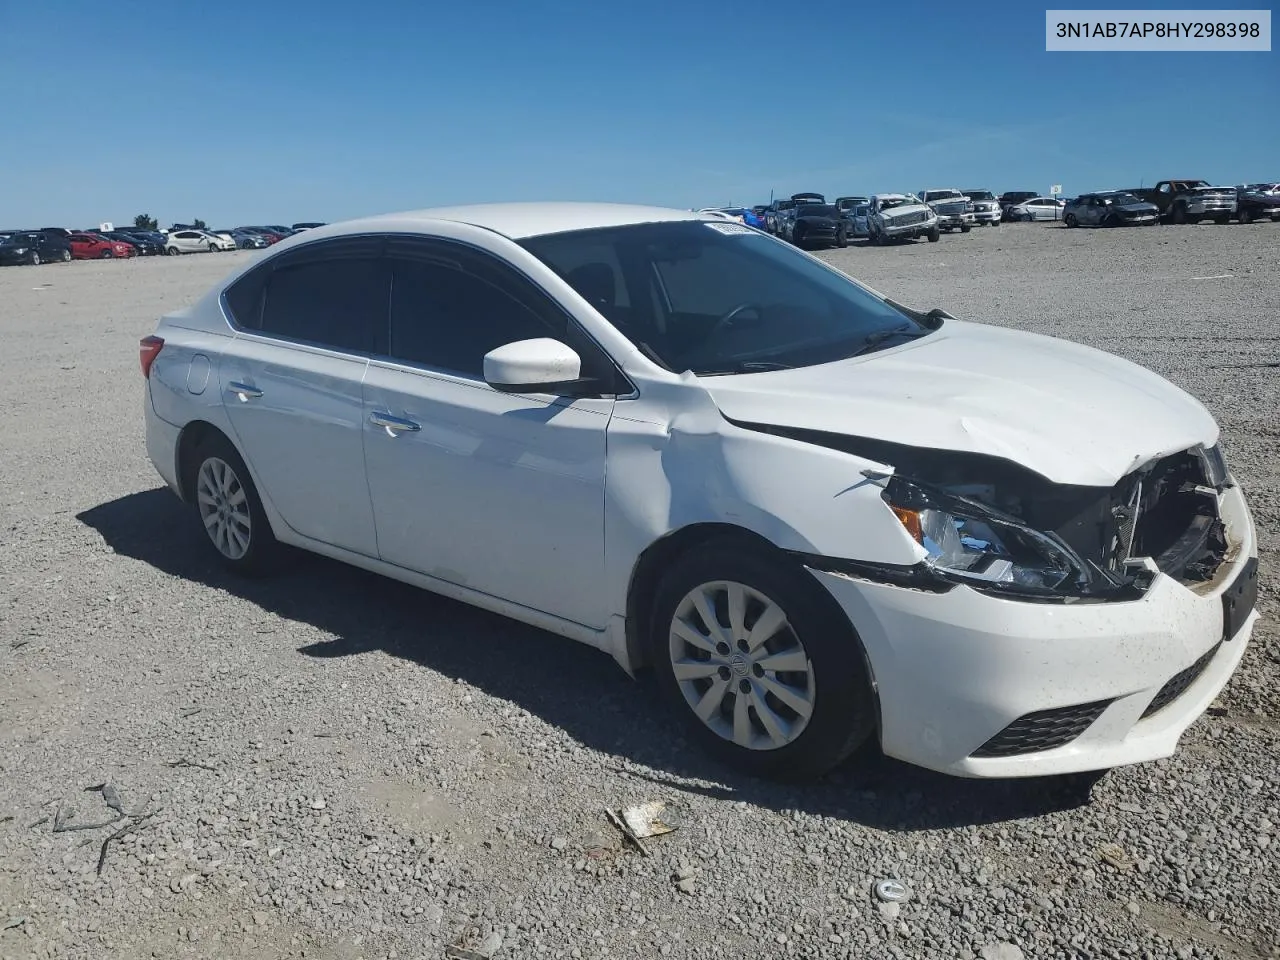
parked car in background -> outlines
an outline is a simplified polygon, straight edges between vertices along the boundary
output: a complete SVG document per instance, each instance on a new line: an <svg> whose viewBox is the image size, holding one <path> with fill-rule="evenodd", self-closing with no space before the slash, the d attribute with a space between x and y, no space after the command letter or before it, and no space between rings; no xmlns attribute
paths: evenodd
<svg viewBox="0 0 1280 960"><path fill-rule="evenodd" d="M271 225L269 224L265 227L283 238L293 235L297 231L291 227L280 225Z"/></svg>
<svg viewBox="0 0 1280 960"><path fill-rule="evenodd" d="M236 228L229 232L239 249L261 249L270 246L270 241L262 234L245 230L241 228Z"/></svg>
<svg viewBox="0 0 1280 960"><path fill-rule="evenodd" d="M259 226L244 226L235 229L242 231L256 234L264 238L270 246L285 238L284 236L265 227Z"/></svg>
<svg viewBox="0 0 1280 960"><path fill-rule="evenodd" d="M1272 182L1265 182L1246 185L1246 189L1252 192L1256 192L1271 195L1280 194L1280 183Z"/></svg>
<svg viewBox="0 0 1280 960"><path fill-rule="evenodd" d="M323 222L300 222L292 225L291 229L295 232L299 232L320 227L327 225Z"/></svg>
<svg viewBox="0 0 1280 960"><path fill-rule="evenodd" d="M127 258L137 256L138 252L136 246L123 241L111 239L96 234L82 233L72 233L68 241L73 259L98 259Z"/></svg>
<svg viewBox="0 0 1280 960"><path fill-rule="evenodd" d="M732 211L720 208L701 208L693 212L703 216L707 216L738 223L744 223L740 214Z"/></svg>
<svg viewBox="0 0 1280 960"><path fill-rule="evenodd" d="M869 200L855 206L847 212L846 219L849 225L849 237L854 238L866 238L870 235L868 219L871 207Z"/></svg>
<svg viewBox="0 0 1280 960"><path fill-rule="evenodd" d="M975 224L986 226L999 226L1003 219L1003 212L999 199L989 190L974 189L961 191L972 204Z"/></svg>
<svg viewBox="0 0 1280 960"><path fill-rule="evenodd" d="M1165 222L1179 224L1195 224L1207 218L1221 224L1229 222L1237 213L1237 193L1234 187L1214 187L1207 180L1187 178L1158 181L1154 187L1128 191L1158 207Z"/></svg>
<svg viewBox="0 0 1280 960"><path fill-rule="evenodd" d="M72 259L71 249L67 240L37 232L12 232L4 235L0 240L0 265L10 265L23 264L37 265L47 262L66 262Z"/></svg>
<svg viewBox="0 0 1280 960"><path fill-rule="evenodd" d="M308 244L254 258L140 342L146 450L161 479L185 505L210 554L234 572L268 574L288 544L435 592L605 650L631 674L647 667L698 743L753 776L820 777L868 743L887 756L957 776L1022 777L1090 771L1166 757L1234 675L1255 630L1259 539L1244 493L1222 455L1220 427L1199 401L1148 369L1077 343L904 307L785 244L681 211L598 204L496 204L385 216L326 228ZM567 675L549 696L591 698ZM507 669L538 650L513 651Z"/></svg>
<svg viewBox="0 0 1280 960"><path fill-rule="evenodd" d="M871 197L868 213L868 233L871 243L878 245L926 237L930 243L940 240L941 232L937 213L913 194L879 194Z"/></svg>
<svg viewBox="0 0 1280 960"><path fill-rule="evenodd" d="M834 204L803 203L794 208L792 215L787 221L787 240L800 247L827 246L847 247L849 235L848 224Z"/></svg>
<svg viewBox="0 0 1280 960"><path fill-rule="evenodd" d="M999 201L1002 211L1007 211L1008 208L1039 196L1038 192L1032 191L1007 191L1000 196Z"/></svg>
<svg viewBox="0 0 1280 960"><path fill-rule="evenodd" d="M1280 221L1280 192L1266 192L1247 187L1237 189L1237 218L1241 224L1262 220Z"/></svg>
<svg viewBox="0 0 1280 960"><path fill-rule="evenodd" d="M825 204L825 198L822 194L811 192L802 192L791 195L791 205L784 210L780 210L777 220L776 235L789 240L791 235L791 224L797 214L798 207L808 204Z"/></svg>
<svg viewBox="0 0 1280 960"><path fill-rule="evenodd" d="M191 229L172 231L168 234L166 241L166 254L177 255L187 253L229 251L236 249L235 241L227 237L217 236L207 231Z"/></svg>
<svg viewBox="0 0 1280 960"><path fill-rule="evenodd" d="M789 199L775 200L766 211L765 217L766 223L766 231L776 236L779 232L781 223L790 209L795 206L795 202Z"/></svg>
<svg viewBox="0 0 1280 960"><path fill-rule="evenodd" d="M1052 197L1037 196L1016 204L1011 205L1005 209L1004 218L1011 221L1036 221L1061 219L1061 214L1066 202L1058 198Z"/></svg>
<svg viewBox="0 0 1280 960"><path fill-rule="evenodd" d="M150 256L164 254L163 244L141 234L126 230L113 230L103 234L106 238L133 244L139 256Z"/></svg>
<svg viewBox="0 0 1280 960"><path fill-rule="evenodd" d="M232 230L223 228L218 229L211 229L207 231L213 235L231 241L234 245L236 242Z"/></svg>
<svg viewBox="0 0 1280 960"><path fill-rule="evenodd" d="M1083 225L1110 227L1159 224L1159 209L1154 205L1126 191L1102 191L1081 195L1064 203L1062 219L1067 227L1074 227Z"/></svg>
<svg viewBox="0 0 1280 960"><path fill-rule="evenodd" d="M834 205L847 223L849 235L854 236L852 219L853 211L857 206L868 204L869 198L865 196L845 196L836 198Z"/></svg>
<svg viewBox="0 0 1280 960"><path fill-rule="evenodd" d="M920 192L918 196L927 204L932 207L938 216L940 229L949 232L954 229L958 229L965 233L970 232L975 221L975 215L972 203L960 190L952 188L931 188Z"/></svg>

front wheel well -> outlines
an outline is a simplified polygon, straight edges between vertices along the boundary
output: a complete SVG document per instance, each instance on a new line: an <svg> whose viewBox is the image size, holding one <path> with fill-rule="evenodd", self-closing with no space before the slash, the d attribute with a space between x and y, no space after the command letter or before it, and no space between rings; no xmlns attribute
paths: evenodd
<svg viewBox="0 0 1280 960"><path fill-rule="evenodd" d="M194 454L209 437L217 435L229 440L221 430L212 424L205 421L197 420L189 423L182 429L177 446L177 456L176 468L180 494L185 502L192 502L194 498L194 476L196 464L194 460Z"/></svg>
<svg viewBox="0 0 1280 960"><path fill-rule="evenodd" d="M677 557L695 548L712 542L729 541L740 544L743 548L768 553L792 563L786 554L766 538L745 528L726 523L708 522L690 525L670 533L651 544L639 557L632 574L626 601L626 639L628 659L632 669L637 671L649 666L648 640L651 628L650 620L654 599L663 575Z"/></svg>

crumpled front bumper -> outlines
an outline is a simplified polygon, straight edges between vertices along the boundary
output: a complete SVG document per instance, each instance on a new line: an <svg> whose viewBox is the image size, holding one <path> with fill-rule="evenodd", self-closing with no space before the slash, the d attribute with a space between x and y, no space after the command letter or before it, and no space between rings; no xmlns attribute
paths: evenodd
<svg viewBox="0 0 1280 960"><path fill-rule="evenodd" d="M1183 733L1217 696L1239 663L1258 616L1251 612L1233 636L1224 638L1224 596L1257 553L1256 533L1241 492L1233 486L1220 496L1220 514L1227 526L1231 551L1212 581L1191 588L1160 573L1142 598L1127 602L1060 604L1031 603L994 597L960 585L944 593L931 593L809 568L847 614L866 650L879 699L882 750L888 755L934 770L969 777L1022 777L1102 769L1170 756ZM1048 749L1033 747L1048 723L1073 722L1088 707L1084 728L1063 743L1047 736ZM1014 752L991 754L989 746L1021 728L1029 726L1031 740L1013 741ZM1150 709L1173 690L1176 694L1160 709Z"/></svg>

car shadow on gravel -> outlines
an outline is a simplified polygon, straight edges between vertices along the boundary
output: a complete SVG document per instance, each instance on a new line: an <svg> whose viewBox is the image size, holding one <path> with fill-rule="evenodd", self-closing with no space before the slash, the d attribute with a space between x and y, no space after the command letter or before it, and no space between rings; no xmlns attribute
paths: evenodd
<svg viewBox="0 0 1280 960"><path fill-rule="evenodd" d="M717 763L681 737L680 720L648 683L633 683L608 656L572 641L356 568L309 554L294 553L282 574L266 579L245 579L229 573L215 560L192 512L164 487L118 498L76 515L117 553L139 560L167 574L227 592L278 616L312 625L334 639L301 647L299 653L316 658L347 657L378 651L409 660L446 677L459 680L520 707L567 732L587 748L630 762L617 765L619 776L718 799L743 801L782 812L794 810L846 819L883 830L914 831L1006 821L1070 809L1089 801L1092 778L979 781L948 777L899 763L869 748L819 783L782 786L745 777Z"/></svg>

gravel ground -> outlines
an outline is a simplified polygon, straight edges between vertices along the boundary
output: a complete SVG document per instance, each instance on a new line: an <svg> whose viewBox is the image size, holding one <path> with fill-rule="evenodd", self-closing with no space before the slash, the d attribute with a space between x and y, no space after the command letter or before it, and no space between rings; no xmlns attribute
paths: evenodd
<svg viewBox="0 0 1280 960"><path fill-rule="evenodd" d="M654 692L590 649L328 561L304 558L277 580L237 582L212 562L196 523L160 485L143 451L136 344L160 312L194 299L246 253L0 270L0 734L0 957L432 958L459 944L495 957L1255 958L1280 956L1280 694L1276 562L1280 539L1280 333L1280 225L1172 227L1090 232L1028 223L895 248L854 247L822 256L905 302L1094 344L1155 368L1203 400L1223 425L1229 459L1249 494L1262 537L1261 623L1240 672L1173 759L1115 771L1086 795L1066 781L975 782L946 779L873 756L799 790L744 780L714 765L683 741ZM623 848L602 809L664 799L680 829L649 842L650 858ZM878 905L868 888L886 876L906 882L909 900ZM88 830L64 829L111 820L113 804L138 817ZM110 844L99 876L101 841L129 823L135 828Z"/></svg>

